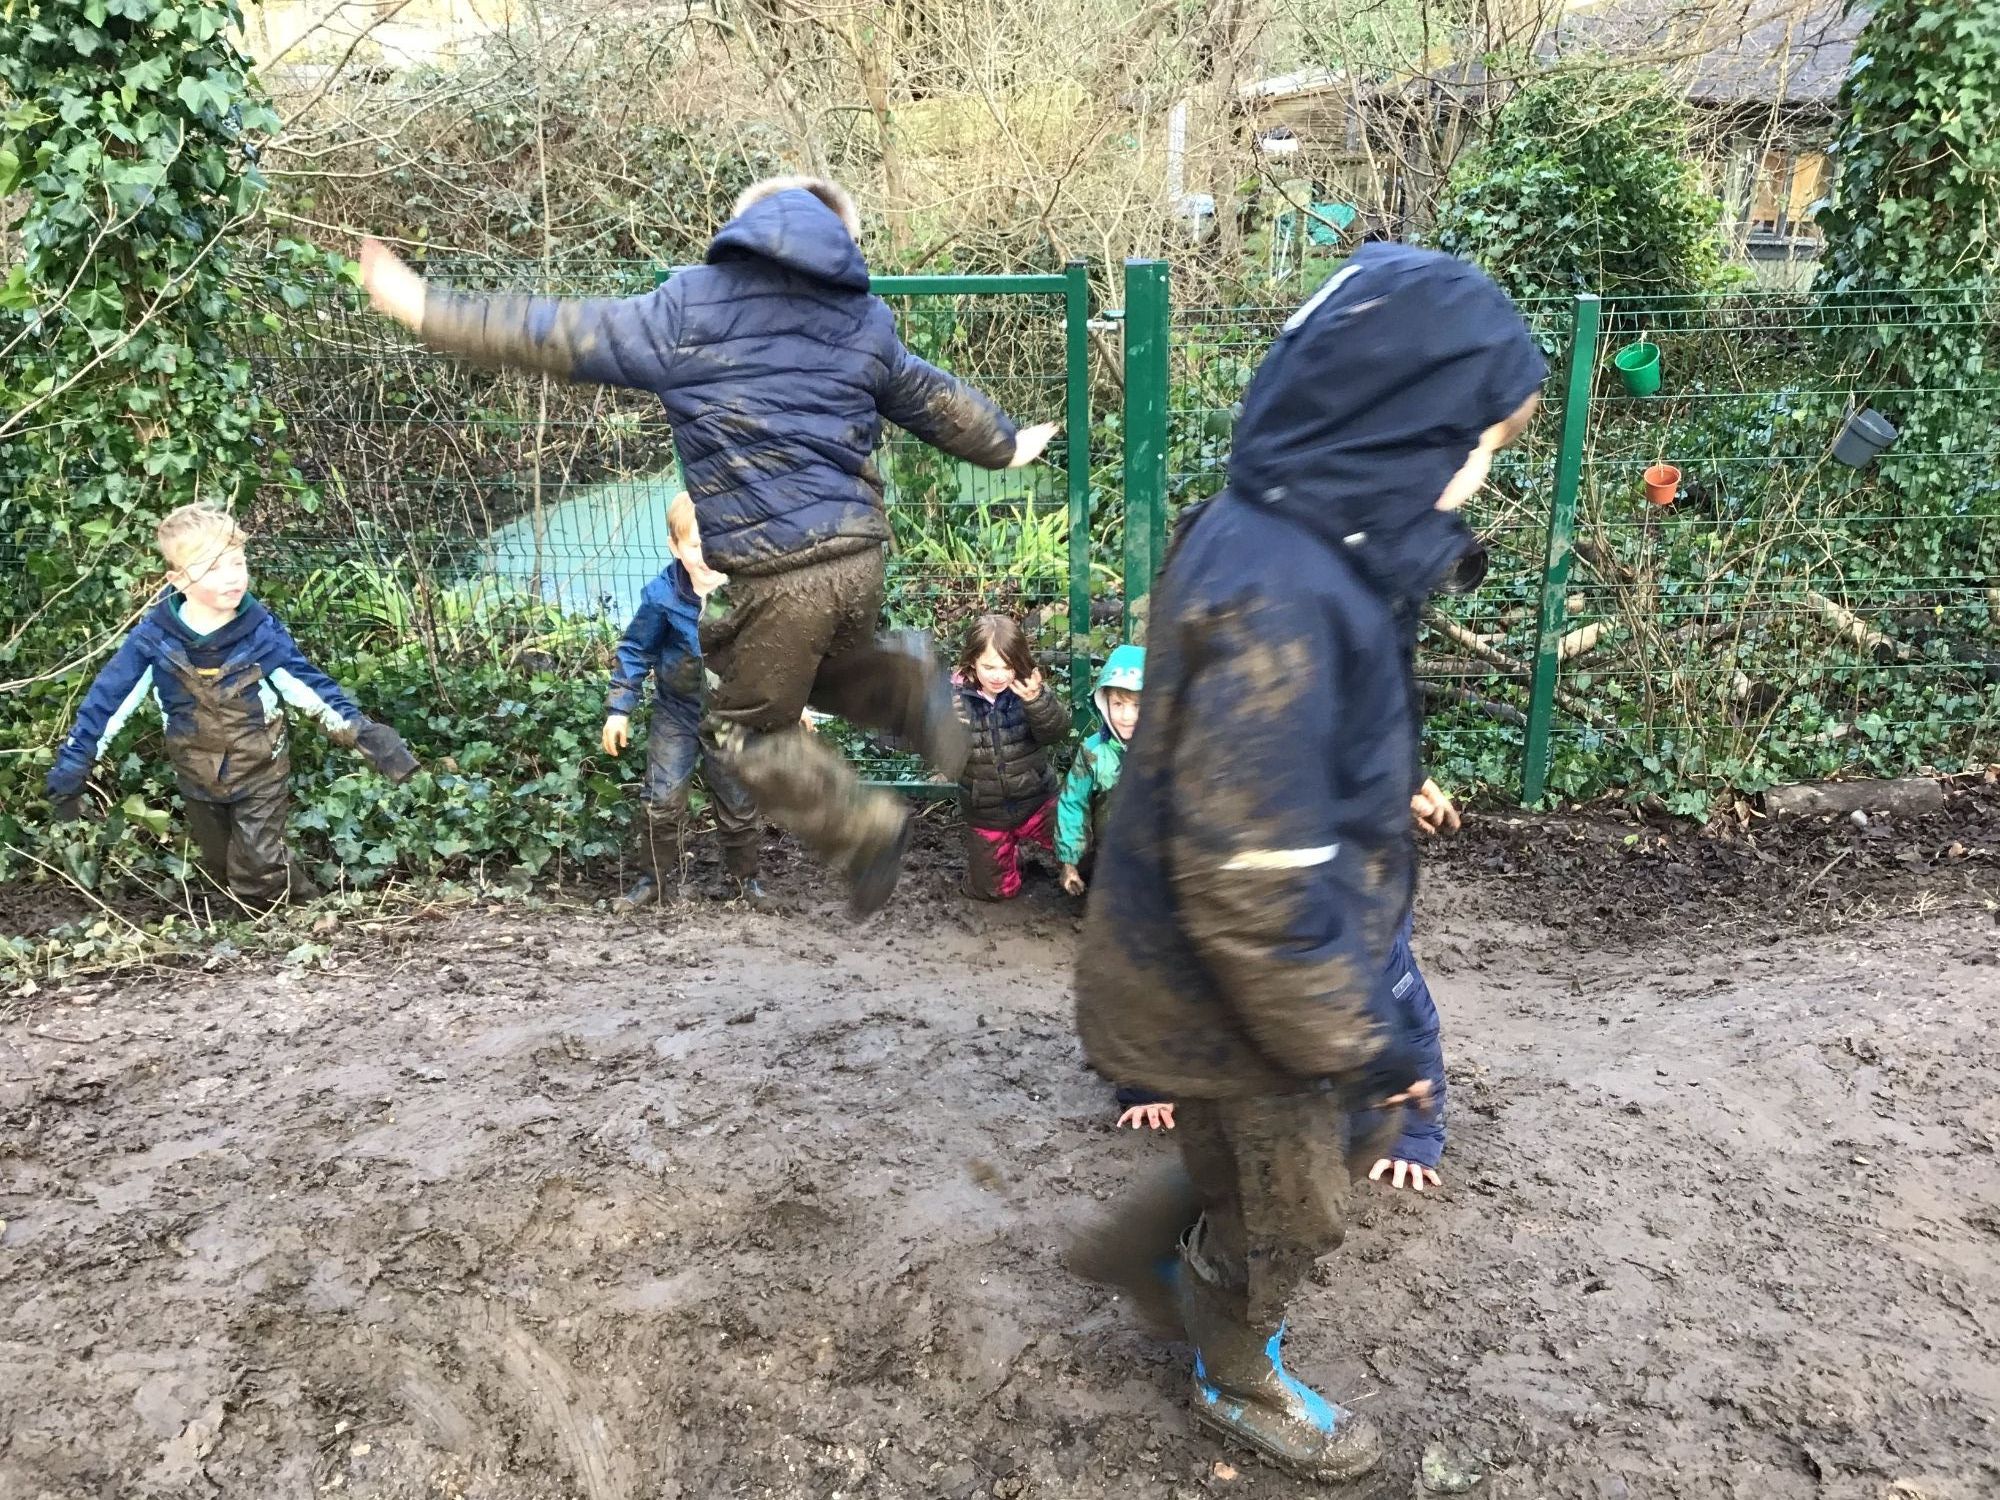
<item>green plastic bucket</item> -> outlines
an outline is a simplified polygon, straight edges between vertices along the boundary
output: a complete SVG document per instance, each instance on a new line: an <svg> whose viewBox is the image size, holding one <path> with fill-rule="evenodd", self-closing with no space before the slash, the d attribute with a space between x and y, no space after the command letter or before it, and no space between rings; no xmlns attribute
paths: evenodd
<svg viewBox="0 0 2000 1500"><path fill-rule="evenodd" d="M1661 387L1662 377L1659 347L1650 341L1638 341L1623 348L1614 356L1613 363L1628 394L1641 397L1655 394Z"/></svg>

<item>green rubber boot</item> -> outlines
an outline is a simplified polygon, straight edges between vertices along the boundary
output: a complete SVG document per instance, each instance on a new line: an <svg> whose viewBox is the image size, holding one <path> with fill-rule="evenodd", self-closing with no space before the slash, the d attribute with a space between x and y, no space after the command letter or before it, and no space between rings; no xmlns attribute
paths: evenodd
<svg viewBox="0 0 2000 1500"><path fill-rule="evenodd" d="M1382 1458L1383 1444L1378 1427L1368 1418L1336 1405L1288 1373L1282 1363L1283 1322L1273 1327L1252 1326L1246 1315L1244 1294L1223 1286L1196 1247L1203 1229L1199 1225L1182 1247L1182 1264L1177 1289L1184 1329L1194 1348L1194 1412L1200 1421L1224 1436L1247 1445L1268 1461L1302 1476L1323 1481L1349 1481L1370 1472Z"/></svg>

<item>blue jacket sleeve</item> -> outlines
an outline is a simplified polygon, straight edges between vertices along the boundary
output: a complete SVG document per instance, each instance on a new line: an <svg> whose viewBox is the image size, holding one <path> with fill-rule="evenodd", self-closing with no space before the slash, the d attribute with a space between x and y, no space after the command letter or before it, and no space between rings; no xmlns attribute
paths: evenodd
<svg viewBox="0 0 2000 1500"><path fill-rule="evenodd" d="M137 631L130 633L92 682L81 704L74 725L62 743L45 782L50 797L60 798L74 795L83 788L91 768L146 695L152 680L152 667L143 641Z"/></svg>
<svg viewBox="0 0 2000 1500"><path fill-rule="evenodd" d="M1411 952L1407 929L1398 938L1385 976L1392 1027L1420 1062L1422 1074L1432 1085L1427 1111L1406 1107L1402 1113L1403 1130L1395 1155L1434 1168L1440 1163L1446 1140L1446 1086L1440 1019L1432 996Z"/></svg>
<svg viewBox="0 0 2000 1500"><path fill-rule="evenodd" d="M674 281L642 295L618 299L578 299L512 294L480 295L427 289L421 337L429 347L489 365L549 374L558 378L660 392L668 386L680 331L680 295Z"/></svg>
<svg viewBox="0 0 2000 1500"><path fill-rule="evenodd" d="M1167 756L1173 823L1164 847L1179 919L1210 979L1273 1066L1300 1079L1360 1079L1389 1041L1374 1004L1392 933L1382 907L1391 897L1371 850L1382 827L1393 826L1392 803L1408 823L1407 785L1385 764L1378 776L1340 776L1328 755L1300 754L1299 745L1336 745L1345 663L1353 653L1335 639L1322 603L1306 591L1274 590L1254 583L1182 624L1183 677Z"/></svg>
<svg viewBox="0 0 2000 1500"><path fill-rule="evenodd" d="M637 610L627 625L616 646L614 667L606 709L607 713L628 715L636 711L644 692L646 681L667 638L671 624L668 610L655 585L648 585Z"/></svg>
<svg viewBox="0 0 2000 1500"><path fill-rule="evenodd" d="M308 715L337 743L351 745L365 717L353 701L338 684L306 658L285 627L273 616L269 622L273 640L262 656L271 685L287 703Z"/></svg>
<svg viewBox="0 0 2000 1500"><path fill-rule="evenodd" d="M934 367L897 343L891 351L889 375L877 394L877 406L883 415L926 443L964 461L991 470L1005 469L1012 461L1016 445L1016 426L986 394Z"/></svg>

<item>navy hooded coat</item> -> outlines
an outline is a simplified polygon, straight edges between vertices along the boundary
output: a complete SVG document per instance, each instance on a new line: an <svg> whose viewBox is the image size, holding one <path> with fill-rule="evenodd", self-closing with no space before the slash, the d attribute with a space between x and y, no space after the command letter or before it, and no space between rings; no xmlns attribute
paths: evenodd
<svg viewBox="0 0 2000 1500"><path fill-rule="evenodd" d="M1392 1092L1414 1081L1423 1066L1406 1046L1391 1049L1387 957L1411 910L1416 867L1410 798L1422 783L1414 641L1422 603L1477 547L1469 529L1435 504L1482 435L1535 394L1547 370L1517 310L1482 272L1437 253L1380 243L1366 246L1291 319L1250 384L1237 427L1227 486L1180 538L1153 597L1145 702L1100 855L1076 977L1079 1028L1089 1060L1106 1077L1182 1099L1294 1093L1329 1077L1366 1092Z"/></svg>
<svg viewBox="0 0 2000 1500"><path fill-rule="evenodd" d="M648 294L620 300L428 293L422 335L432 347L489 363L540 370L563 378L647 390L660 397L669 419L709 564L746 577L777 572L887 544L890 535L874 453L885 417L948 454L989 469L1005 468L1014 454L1016 428L990 399L905 350L888 306L869 292L869 273L858 248L837 215L806 190L790 190L756 203L715 235L704 266L685 269Z"/></svg>

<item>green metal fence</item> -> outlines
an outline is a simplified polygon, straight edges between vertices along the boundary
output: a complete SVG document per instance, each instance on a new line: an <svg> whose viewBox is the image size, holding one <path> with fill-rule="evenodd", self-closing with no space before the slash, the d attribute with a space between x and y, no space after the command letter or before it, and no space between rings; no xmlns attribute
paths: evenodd
<svg viewBox="0 0 2000 1500"><path fill-rule="evenodd" d="M1431 764L1456 786L1524 798L1656 790L1698 813L1714 791L1839 773L1959 768L1993 757L2000 710L2000 452L2000 347L1991 303L1965 295L1745 293L1702 297L1549 301L1523 309L1554 367L1540 412L1470 512L1494 559L1485 587L1433 609L1419 648ZM262 551L262 566L309 645L379 630L466 647L493 599L537 600L579 630L563 637L576 670L600 670L610 635L661 562L673 457L665 422L652 398L506 376L435 360L343 294L286 314L257 358L299 463L326 498L311 528L288 522ZM1065 435L1039 470L972 472L897 434L879 456L896 542L889 609L893 621L936 629L947 645L985 608L1021 614L1085 720L1090 671L1092 578L1123 579L1126 636L1139 634L1174 512L1222 486L1236 400L1293 306L1173 306L1166 264L1134 261L1124 269L1122 409L1104 413L1104 487L1092 495L1087 275L878 279L912 348L984 387L1025 420L1062 415ZM1984 341L1988 361L1948 388L1864 388L1857 333L1913 324ZM1830 457L1834 438L1854 402L1872 403L1907 430L1869 469L1851 469ZM1626 395L1610 358L1641 338L1659 347L1664 380L1657 395ZM618 264L563 289L602 294L645 290L657 269ZM1661 461L1682 471L1673 505L1647 504L1640 474ZM913 765L860 741L852 746L878 778L915 785ZM535 285L538 267L458 272L460 285Z"/></svg>
<svg viewBox="0 0 2000 1500"><path fill-rule="evenodd" d="M665 558L665 506L678 486L670 433L657 401L644 394L572 386L436 360L390 323L361 309L351 291L331 289L315 304L285 311L257 359L259 377L289 417L291 454L324 498L310 525L289 518L262 540L258 564L301 636L330 642L370 629L416 634L449 650L511 603L526 600L576 626L535 642L581 672L605 666L609 641ZM979 385L1022 419L1060 418L1065 431L1041 466L995 474L955 462L896 432L877 456L894 537L887 611L892 623L931 629L953 651L968 619L990 608L1021 616L1081 716L1089 704L1090 498L1087 275L1080 265L1052 275L875 278L911 349ZM622 263L563 273L562 292L581 295L640 294L667 274L648 264ZM448 283L482 291L540 287L539 266L430 267ZM856 736L846 736L869 774L897 785L926 786L916 763Z"/></svg>
<svg viewBox="0 0 2000 1500"><path fill-rule="evenodd" d="M1758 293L1640 299L1548 301L1523 308L1554 367L1535 421L1467 514L1486 538L1494 563L1481 591L1434 607L1419 647L1431 763L1458 785L1516 792L1524 799L1660 790L1677 812L1703 813L1717 791L1843 774L1961 769L2000 757L2000 481L2000 336L1991 299L1965 293ZM1221 489L1236 400L1293 306L1174 308L1166 465L1149 539L1181 505ZM1867 336L1903 324L1985 345L1951 385L1885 389L1865 384ZM1870 403L1907 429L1869 468L1852 469L1831 456L1849 409ZM1664 378L1657 394L1628 395L1610 361L1619 348L1643 340L1659 347ZM1648 504L1641 476L1660 462L1682 471L1674 504Z"/></svg>

